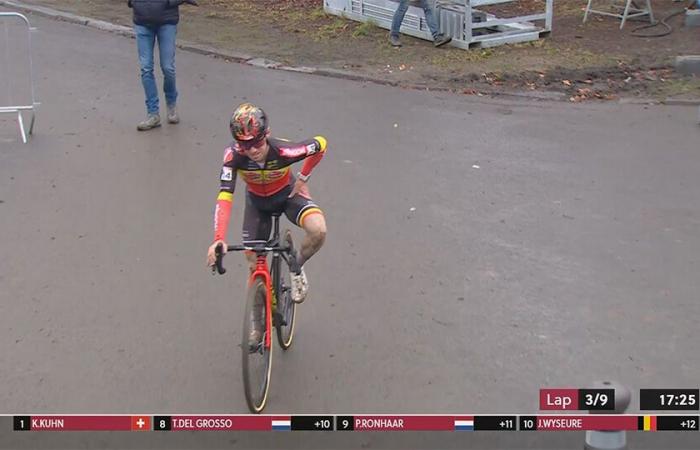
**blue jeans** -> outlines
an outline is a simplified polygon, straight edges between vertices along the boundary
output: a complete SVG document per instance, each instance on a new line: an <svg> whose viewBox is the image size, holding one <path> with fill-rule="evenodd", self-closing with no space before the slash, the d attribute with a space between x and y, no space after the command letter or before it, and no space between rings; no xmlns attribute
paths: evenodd
<svg viewBox="0 0 700 450"><path fill-rule="evenodd" d="M398 37L400 28L409 6L409 0L400 0L399 5L393 17L391 29L391 35ZM427 0L420 0L421 7L423 8L426 22L434 39L439 35L439 31L437 23L432 10Z"/></svg>
<svg viewBox="0 0 700 450"><path fill-rule="evenodd" d="M158 91L154 74L154 49L156 38L158 42L160 63L164 78L164 92L167 106L176 106L177 97L175 63L175 47L177 25L148 26L134 25L141 73L141 77L146 99L145 103L148 114L159 114L159 102Z"/></svg>

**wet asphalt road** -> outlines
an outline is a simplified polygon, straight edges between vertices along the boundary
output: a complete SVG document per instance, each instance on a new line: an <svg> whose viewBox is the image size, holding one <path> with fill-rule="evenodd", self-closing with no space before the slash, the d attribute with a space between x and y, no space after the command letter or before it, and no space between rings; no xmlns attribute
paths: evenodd
<svg viewBox="0 0 700 450"><path fill-rule="evenodd" d="M227 116L240 101L253 101L267 109L274 135L294 140L321 134L329 139L329 151L309 181L312 194L326 212L329 230L327 245L307 266L312 292L300 311L296 341L289 353L275 352L268 413L536 413L540 387L583 387L597 379L617 379L635 391L641 387L698 387L697 321L700 262L700 135L692 107L603 104L578 105L489 99L413 91L313 76L260 69L184 52L176 55L182 123L139 134L134 128L144 113L134 40L78 26L33 17L39 108L36 134L27 146L21 144L10 116L0 117L0 400L1 413L246 413L238 360L245 274L242 258L228 257L229 274L213 278L203 264L212 235L212 215L223 148L228 144ZM229 237L238 240L243 201L239 182ZM639 410L636 395L630 411Z"/></svg>

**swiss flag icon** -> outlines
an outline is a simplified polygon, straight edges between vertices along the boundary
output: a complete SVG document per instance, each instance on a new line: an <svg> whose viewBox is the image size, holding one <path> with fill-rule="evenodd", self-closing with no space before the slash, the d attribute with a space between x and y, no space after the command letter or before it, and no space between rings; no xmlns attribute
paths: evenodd
<svg viewBox="0 0 700 450"><path fill-rule="evenodd" d="M131 431L151 431L151 423L150 416L131 416Z"/></svg>

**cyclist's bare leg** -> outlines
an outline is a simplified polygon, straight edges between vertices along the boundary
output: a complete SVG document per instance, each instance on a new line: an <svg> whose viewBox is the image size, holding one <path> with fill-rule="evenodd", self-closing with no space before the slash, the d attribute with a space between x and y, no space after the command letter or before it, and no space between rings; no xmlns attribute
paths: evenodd
<svg viewBox="0 0 700 450"><path fill-rule="evenodd" d="M305 217L302 226L306 233L297 258L297 262L300 267L314 255L323 245L325 241L327 230L324 216L320 213L314 213Z"/></svg>
<svg viewBox="0 0 700 450"><path fill-rule="evenodd" d="M301 248L296 257L296 265L299 269L299 272L291 275L292 283L292 299L297 303L301 303L305 300L308 289L308 284L306 276L303 269L303 264L321 248L325 240L326 234L326 225L324 217L320 212L309 214L304 219L301 225L306 232Z"/></svg>

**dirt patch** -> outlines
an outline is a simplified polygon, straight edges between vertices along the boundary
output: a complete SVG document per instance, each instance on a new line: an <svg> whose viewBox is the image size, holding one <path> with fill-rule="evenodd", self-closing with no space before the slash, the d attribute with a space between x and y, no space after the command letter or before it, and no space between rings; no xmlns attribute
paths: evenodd
<svg viewBox="0 0 700 450"><path fill-rule="evenodd" d="M656 38L640 38L630 34L633 29L646 23L629 21L621 31L617 19L594 15L583 25L584 0L559 0L555 2L553 31L547 38L532 42L485 49L434 48L430 42L402 36L403 47L396 49L387 44L387 30L325 14L320 0L199 0L200 7L181 6L180 38L283 62L290 65L323 67L350 70L360 74L407 85L448 89L458 92L553 90L563 92L573 101L614 98L620 95L652 97L700 97L700 80L677 75L671 68L676 55L700 54L700 29L683 27L683 14L677 15L667 21L674 29L669 35ZM126 25L131 25L131 11L123 0L31 0L27 2ZM493 7L490 11L506 17L544 9L544 0L521 0L515 3ZM686 4L667 0L656 0L652 4L655 16L662 19L682 9ZM596 9L605 9L605 0L593 0ZM663 31L662 26L645 31L651 33Z"/></svg>

